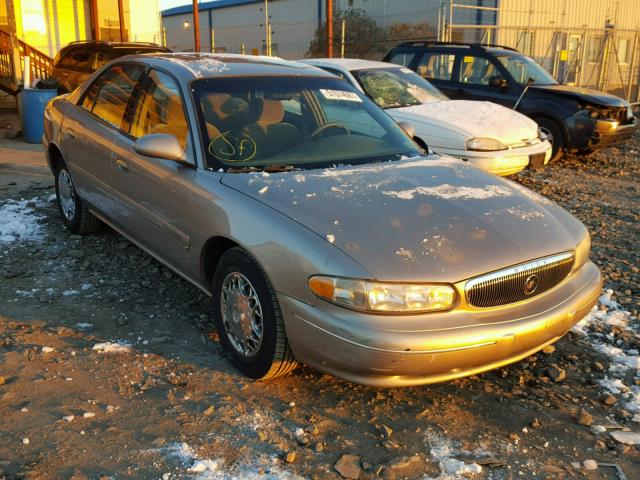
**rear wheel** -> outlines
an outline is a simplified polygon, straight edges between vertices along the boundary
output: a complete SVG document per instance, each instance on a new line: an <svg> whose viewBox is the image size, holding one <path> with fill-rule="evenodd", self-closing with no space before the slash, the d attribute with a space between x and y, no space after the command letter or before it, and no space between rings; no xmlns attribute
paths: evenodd
<svg viewBox="0 0 640 480"><path fill-rule="evenodd" d="M552 155L550 161L556 160L562 157L564 151L565 143L563 133L559 124L553 120L546 117L538 117L533 119L537 122L540 129L546 136L552 146Z"/></svg>
<svg viewBox="0 0 640 480"><path fill-rule="evenodd" d="M57 204L60 215L66 227L71 233L84 235L97 231L101 225L101 221L91 213L78 196L75 190L74 184L66 165L62 164L56 169L55 180L55 187Z"/></svg>
<svg viewBox="0 0 640 480"><path fill-rule="evenodd" d="M212 286L212 302L214 318L222 347L229 355L234 366L247 376L257 379L269 379L288 373L294 369L297 365L287 340L283 318L275 292L263 270L249 254L237 246L229 250L221 258L214 275Z"/></svg>

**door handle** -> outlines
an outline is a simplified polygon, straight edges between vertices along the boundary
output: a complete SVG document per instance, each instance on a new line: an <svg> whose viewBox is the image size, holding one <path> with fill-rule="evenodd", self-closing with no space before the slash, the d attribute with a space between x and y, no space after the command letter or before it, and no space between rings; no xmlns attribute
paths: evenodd
<svg viewBox="0 0 640 480"><path fill-rule="evenodd" d="M126 161L122 159L117 159L115 163L116 167L117 170L123 172L127 172L130 170Z"/></svg>

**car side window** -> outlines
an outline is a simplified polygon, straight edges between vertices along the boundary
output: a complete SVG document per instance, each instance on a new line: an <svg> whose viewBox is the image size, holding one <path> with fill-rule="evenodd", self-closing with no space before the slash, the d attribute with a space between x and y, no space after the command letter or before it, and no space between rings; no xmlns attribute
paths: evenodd
<svg viewBox="0 0 640 480"><path fill-rule="evenodd" d="M83 107L103 120L116 127L119 128L125 113L128 102L136 84L144 71L144 67L140 65L115 65L100 75L92 84L87 91L82 102Z"/></svg>
<svg viewBox="0 0 640 480"><path fill-rule="evenodd" d="M135 108L129 134L136 139L148 134L160 133L169 134L177 138L183 148L185 148L188 134L188 126L184 111L183 102L177 84L173 78L162 72L152 69L142 83L142 88Z"/></svg>
<svg viewBox="0 0 640 480"><path fill-rule="evenodd" d="M426 53L420 60L416 70L417 73L424 78L444 80L451 81L455 60L455 54L439 53Z"/></svg>
<svg viewBox="0 0 640 480"><path fill-rule="evenodd" d="M490 78L500 74L500 71L496 67L488 58L471 55L464 55L460 64L459 75L458 81L462 83L478 85L489 85Z"/></svg>
<svg viewBox="0 0 640 480"><path fill-rule="evenodd" d="M416 55L416 52L398 52L393 54L387 62L402 65L408 67L412 62Z"/></svg>

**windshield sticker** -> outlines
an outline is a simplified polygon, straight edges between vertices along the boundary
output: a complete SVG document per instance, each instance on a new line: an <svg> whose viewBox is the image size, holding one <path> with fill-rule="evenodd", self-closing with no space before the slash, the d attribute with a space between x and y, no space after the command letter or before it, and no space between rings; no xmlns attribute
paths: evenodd
<svg viewBox="0 0 640 480"><path fill-rule="evenodd" d="M472 56L464 56L463 62L466 63L473 63L474 61L474 57Z"/></svg>
<svg viewBox="0 0 640 480"><path fill-rule="evenodd" d="M320 91L325 98L329 100L349 101L356 102L362 102L362 100L357 94L353 92L337 90L329 89L320 89Z"/></svg>
<svg viewBox="0 0 640 480"><path fill-rule="evenodd" d="M210 154L220 161L230 162L249 161L255 156L257 149L254 139L245 132L232 130L222 134L210 142L208 150Z"/></svg>

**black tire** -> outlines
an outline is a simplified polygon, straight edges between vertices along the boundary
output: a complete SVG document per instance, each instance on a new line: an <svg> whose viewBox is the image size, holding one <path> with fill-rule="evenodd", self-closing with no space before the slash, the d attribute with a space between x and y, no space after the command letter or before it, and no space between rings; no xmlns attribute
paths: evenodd
<svg viewBox="0 0 640 480"><path fill-rule="evenodd" d="M101 226L101 221L90 212L76 193L69 171L64 163L59 163L55 173L55 187L57 207L64 224L71 233L83 235L96 232ZM73 205L73 211L69 210L69 205L62 200L61 195L61 191L63 196L68 195Z"/></svg>
<svg viewBox="0 0 640 480"><path fill-rule="evenodd" d="M564 135L561 126L555 121L546 117L537 117L533 119L538 123L539 128L547 135L552 146L552 154L550 162L557 160L563 156L565 145Z"/></svg>
<svg viewBox="0 0 640 480"><path fill-rule="evenodd" d="M275 292L265 273L255 260L246 251L236 246L224 253L219 262L215 271L212 283L212 304L215 324L218 331L220 342L235 367L248 377L265 380L286 374L294 370L297 365L287 339L282 315ZM247 356L235 346L232 339L233 333L229 334L223 320L223 304L222 295L224 281L230 278L239 273L247 279L257 295L261 311L262 337L261 343L254 354Z"/></svg>

